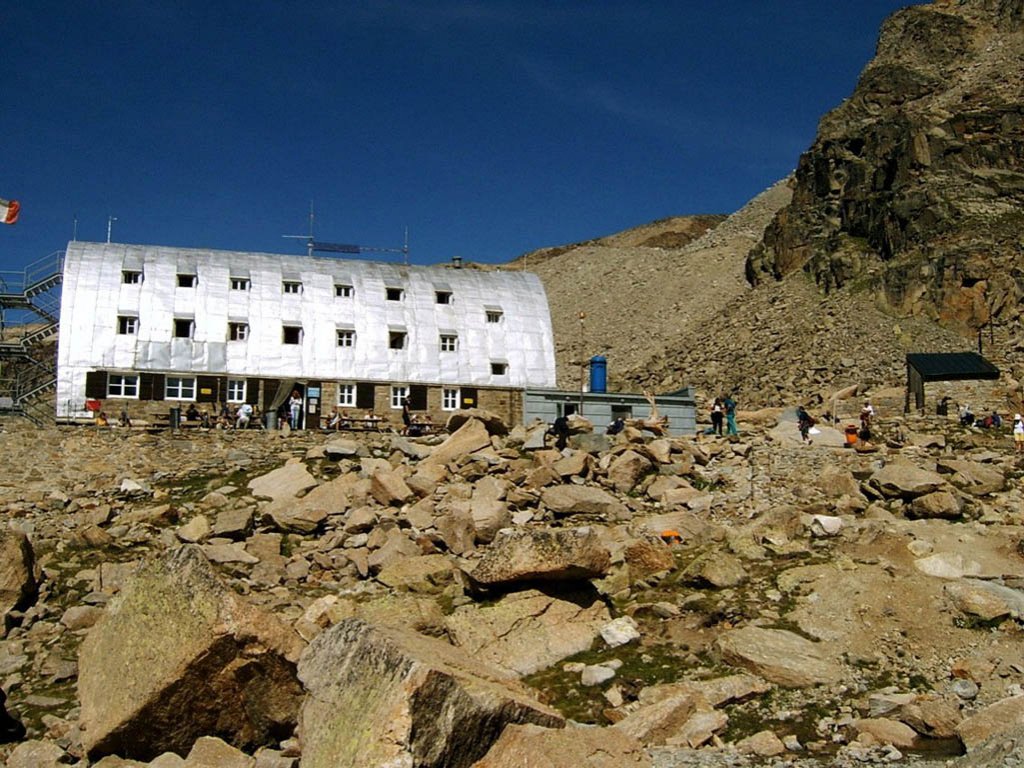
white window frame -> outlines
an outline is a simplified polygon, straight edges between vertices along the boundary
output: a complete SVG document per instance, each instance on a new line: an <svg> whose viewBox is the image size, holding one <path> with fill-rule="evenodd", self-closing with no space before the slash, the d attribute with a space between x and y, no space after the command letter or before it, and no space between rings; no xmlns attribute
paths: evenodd
<svg viewBox="0 0 1024 768"><path fill-rule="evenodd" d="M141 270L136 270L126 269L122 271L122 284L134 285L141 284L143 280L143 274Z"/></svg>
<svg viewBox="0 0 1024 768"><path fill-rule="evenodd" d="M339 383L337 391L337 406L356 407L357 388L356 383Z"/></svg>
<svg viewBox="0 0 1024 768"><path fill-rule="evenodd" d="M340 329L336 329L336 345L340 348L351 348L355 346L356 332L352 329Z"/></svg>
<svg viewBox="0 0 1024 768"><path fill-rule="evenodd" d="M351 298L354 292L354 287L350 284L334 283L335 297L338 298Z"/></svg>
<svg viewBox="0 0 1024 768"><path fill-rule="evenodd" d="M403 406L403 402L409 395L409 385L392 385L390 392L390 408L400 410Z"/></svg>
<svg viewBox="0 0 1024 768"><path fill-rule="evenodd" d="M281 344L289 346L300 346L303 344L304 336L304 331L302 325L290 325L284 324L282 327L282 331ZM291 342L287 341L287 335L289 330L298 330L297 342Z"/></svg>
<svg viewBox="0 0 1024 768"><path fill-rule="evenodd" d="M230 289L237 291L249 291L251 283L249 278L241 277L230 277Z"/></svg>
<svg viewBox="0 0 1024 768"><path fill-rule="evenodd" d="M303 293L303 285L301 281L297 280L282 280L282 293L286 295L299 295Z"/></svg>
<svg viewBox="0 0 1024 768"><path fill-rule="evenodd" d="M195 322L194 318L179 318L175 317L173 321L173 326L172 330L173 338L184 338L193 339L195 334ZM189 331L187 336L182 336L178 334L178 322L189 322Z"/></svg>
<svg viewBox="0 0 1024 768"><path fill-rule="evenodd" d="M458 410L461 402L461 393L460 388L447 388L442 388L442 411L453 411Z"/></svg>
<svg viewBox="0 0 1024 768"><path fill-rule="evenodd" d="M235 322L233 321L228 323L228 340L239 342L247 341L249 336L249 327L248 323L242 322Z"/></svg>
<svg viewBox="0 0 1024 768"><path fill-rule="evenodd" d="M138 399L139 394L139 376L136 374L117 374L109 373L107 381L107 398Z"/></svg>
<svg viewBox="0 0 1024 768"><path fill-rule="evenodd" d="M226 389L226 400L230 403L241 403L246 402L247 386L247 379L228 379Z"/></svg>
<svg viewBox="0 0 1024 768"><path fill-rule="evenodd" d="M405 300L405 291L403 288L395 286L386 286L386 300L391 301L396 301L400 302ZM397 294L397 298L393 298L393 294Z"/></svg>
<svg viewBox="0 0 1024 768"><path fill-rule="evenodd" d="M485 309L486 323L498 324L503 322L504 314L503 310L499 309Z"/></svg>
<svg viewBox="0 0 1024 768"><path fill-rule="evenodd" d="M184 377L168 376L165 379L165 400L171 400L194 401L196 396L196 377Z"/></svg>
<svg viewBox="0 0 1024 768"><path fill-rule="evenodd" d="M439 335L439 346L440 352L456 352L458 348L458 334L446 334L444 333Z"/></svg>
<svg viewBox="0 0 1024 768"><path fill-rule="evenodd" d="M132 315L118 315L118 327L117 331L118 335L138 335L139 317Z"/></svg>
<svg viewBox="0 0 1024 768"><path fill-rule="evenodd" d="M186 288L195 288L198 282L198 278L196 274L192 273L177 273L177 287ZM188 284L185 284L186 280Z"/></svg>

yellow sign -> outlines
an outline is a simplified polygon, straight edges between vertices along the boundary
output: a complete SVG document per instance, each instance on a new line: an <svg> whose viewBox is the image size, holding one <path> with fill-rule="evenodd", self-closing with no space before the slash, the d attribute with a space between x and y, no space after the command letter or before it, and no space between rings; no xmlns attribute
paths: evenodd
<svg viewBox="0 0 1024 768"><path fill-rule="evenodd" d="M200 394L207 395L211 395L214 393L213 392L212 388L200 388Z"/></svg>

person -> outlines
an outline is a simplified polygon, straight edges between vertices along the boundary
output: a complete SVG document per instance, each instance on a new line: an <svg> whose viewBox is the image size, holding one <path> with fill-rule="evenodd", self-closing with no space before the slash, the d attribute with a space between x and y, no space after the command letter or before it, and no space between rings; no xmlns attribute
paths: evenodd
<svg viewBox="0 0 1024 768"><path fill-rule="evenodd" d="M210 413L204 409L200 415L200 424L202 428L207 429L211 429L211 424Z"/></svg>
<svg viewBox="0 0 1024 768"><path fill-rule="evenodd" d="M237 413L237 416L235 424L235 429L246 429L249 425L253 412L253 407L248 403L244 403L239 406Z"/></svg>
<svg viewBox="0 0 1024 768"><path fill-rule="evenodd" d="M1014 421L1012 430L1015 447L1015 453L1020 454L1024 453L1024 420L1020 413L1014 414Z"/></svg>
<svg viewBox="0 0 1024 768"><path fill-rule="evenodd" d="M969 404L964 404L959 412L961 425L966 426L973 426L975 418L973 413L970 408Z"/></svg>
<svg viewBox="0 0 1024 768"><path fill-rule="evenodd" d="M96 426L105 427L109 425L108 417L104 411L99 411L95 419Z"/></svg>
<svg viewBox="0 0 1024 768"><path fill-rule="evenodd" d="M995 411L993 411L990 417L992 427L998 429L1002 427L1002 420L1000 415Z"/></svg>
<svg viewBox="0 0 1024 768"><path fill-rule="evenodd" d="M130 428L132 424L131 420L126 407L122 407L119 418L119 426L124 427Z"/></svg>
<svg viewBox="0 0 1024 768"><path fill-rule="evenodd" d="M738 435L738 430L736 422L736 414L737 404L731 393L725 397L722 403L725 411L727 426L727 434L731 436Z"/></svg>
<svg viewBox="0 0 1024 768"><path fill-rule="evenodd" d="M328 418L327 427L328 429L339 430L341 421L341 415L337 406L335 406L329 419Z"/></svg>
<svg viewBox="0 0 1024 768"><path fill-rule="evenodd" d="M865 400L862 408L860 414L861 430L860 435L862 439L870 439L871 433L871 425L875 412L869 400Z"/></svg>
<svg viewBox="0 0 1024 768"><path fill-rule="evenodd" d="M948 416L948 404L952 398L948 395L944 395L936 406L936 415L943 416Z"/></svg>
<svg viewBox="0 0 1024 768"><path fill-rule="evenodd" d="M567 441L570 433L569 426L568 417L564 415L560 415L555 419L549 432L556 437L556 448L561 451L565 449L567 445Z"/></svg>
<svg viewBox="0 0 1024 768"><path fill-rule="evenodd" d="M409 432L412 421L411 417L410 402L408 397L402 399L402 411L403 433L407 435Z"/></svg>
<svg viewBox="0 0 1024 768"><path fill-rule="evenodd" d="M200 413L197 408L195 403L191 403L186 411L185 416L188 421L199 421L201 417Z"/></svg>
<svg viewBox="0 0 1024 768"><path fill-rule="evenodd" d="M711 420L713 432L719 436L723 436L723 424L725 415L723 402L721 398L715 398L714 402L711 409Z"/></svg>
<svg viewBox="0 0 1024 768"><path fill-rule="evenodd" d="M616 435L622 432L625 426L624 420L622 416L617 416L608 426L606 430L606 434L611 436Z"/></svg>
<svg viewBox="0 0 1024 768"><path fill-rule="evenodd" d="M294 389L289 400L289 424L292 430L299 428L302 411L302 399L301 395L297 389Z"/></svg>
<svg viewBox="0 0 1024 768"><path fill-rule="evenodd" d="M802 441L807 444L811 444L811 440L809 434L810 429L814 426L815 422L802 404L797 410L798 426Z"/></svg>

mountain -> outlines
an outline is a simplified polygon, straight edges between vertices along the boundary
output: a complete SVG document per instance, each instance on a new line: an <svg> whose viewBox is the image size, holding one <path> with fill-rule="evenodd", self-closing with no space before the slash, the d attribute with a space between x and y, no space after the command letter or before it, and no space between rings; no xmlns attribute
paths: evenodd
<svg viewBox="0 0 1024 768"><path fill-rule="evenodd" d="M1019 320L1024 291L1024 2L1017 0L938 0L894 13L883 25L875 57L865 68L852 96L822 119L813 146L799 159L792 202L778 212L747 264L748 278L761 283L802 269L825 291L851 286L867 291L898 315L930 317L966 332L990 322L1007 323Z"/></svg>

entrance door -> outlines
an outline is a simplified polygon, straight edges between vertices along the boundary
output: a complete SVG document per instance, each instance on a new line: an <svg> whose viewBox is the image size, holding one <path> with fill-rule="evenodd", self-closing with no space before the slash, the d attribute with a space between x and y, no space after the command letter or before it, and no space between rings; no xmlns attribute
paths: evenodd
<svg viewBox="0 0 1024 768"><path fill-rule="evenodd" d="M305 406L304 410L306 427L312 429L318 429L320 425L321 412L323 408L322 397L321 382L317 381L311 381L307 383L305 391Z"/></svg>

